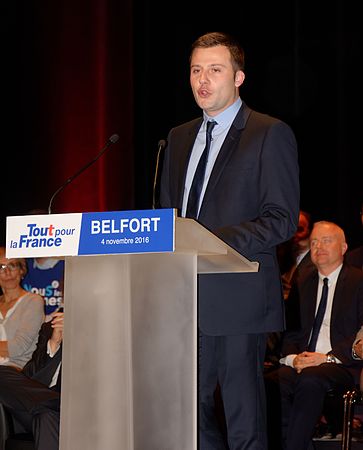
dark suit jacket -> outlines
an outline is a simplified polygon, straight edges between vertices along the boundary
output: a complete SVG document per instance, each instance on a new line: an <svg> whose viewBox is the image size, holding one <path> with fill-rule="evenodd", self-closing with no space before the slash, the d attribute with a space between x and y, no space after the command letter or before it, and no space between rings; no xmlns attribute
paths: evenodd
<svg viewBox="0 0 363 450"><path fill-rule="evenodd" d="M283 302L280 274L276 256L276 245L292 237L297 227L299 211L299 177L296 141L291 129L284 123L269 116L255 112L243 104L232 125L221 148L210 177L200 211L199 222L247 258L260 263L259 273L211 274L199 276L199 326L206 335L230 335L255 332L268 332L282 329L284 325ZM168 143L165 153L161 180L160 201L161 207L181 209L186 175L190 155L203 118L199 118L172 129L168 136Z"/></svg>
<svg viewBox="0 0 363 450"><path fill-rule="evenodd" d="M348 368L360 370L363 362L352 360L352 347L355 337L363 322L363 271L344 263L338 278L334 294L330 327L330 336L332 347L332 353ZM318 286L318 274L316 269L292 287L287 303L287 330L283 335L282 352L283 356L290 354L298 354L306 350L316 311L316 298ZM354 371L355 377L358 372Z"/></svg>
<svg viewBox="0 0 363 450"><path fill-rule="evenodd" d="M316 267L312 261L311 258L311 252L309 251L302 259L294 271L290 281L291 285L292 285L301 281L311 273L311 272L316 271Z"/></svg>
<svg viewBox="0 0 363 450"><path fill-rule="evenodd" d="M297 281L300 277L309 272L313 270L315 270L315 266L311 259L311 253L312 252L308 251L297 266L294 272L292 277L292 281Z"/></svg>
<svg viewBox="0 0 363 450"><path fill-rule="evenodd" d="M49 386L53 376L62 358L62 345L52 359L47 353L47 343L51 336L53 330L51 326L51 322L47 322L42 325L40 330L36 349L33 353L32 357L24 367L22 371L27 376ZM61 381L61 377L59 373L56 388L56 390L60 391Z"/></svg>
<svg viewBox="0 0 363 450"><path fill-rule="evenodd" d="M363 245L359 247L358 247L347 252L345 258L346 262L347 262L351 265L356 267L360 269L363 269Z"/></svg>

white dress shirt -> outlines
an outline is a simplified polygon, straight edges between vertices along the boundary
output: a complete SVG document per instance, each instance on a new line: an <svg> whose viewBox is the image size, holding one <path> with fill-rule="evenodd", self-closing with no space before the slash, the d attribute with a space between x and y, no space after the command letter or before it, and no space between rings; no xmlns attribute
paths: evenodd
<svg viewBox="0 0 363 450"><path fill-rule="evenodd" d="M327 276L319 273L319 280L317 293L316 308L317 312L321 296L323 285L323 279L327 277L329 281L328 282L328 294L327 305L322 323L318 337L316 347L316 352L325 354L331 351L330 330L331 314L334 294L336 286L337 279L342 268L342 264L340 266ZM294 354L290 354L285 357L280 359L280 363L293 367L293 360L298 355ZM337 363L341 363L342 362L336 359Z"/></svg>
<svg viewBox="0 0 363 450"><path fill-rule="evenodd" d="M205 190L214 165L222 145L229 130L242 104L242 101L239 97L232 105L221 113L214 117L210 117L204 113L204 120L199 130L193 147L188 166L184 190L182 210L182 217L185 217L189 193L197 166L206 144L206 125L208 121L215 121L217 122L213 129L212 135L212 139L206 168L204 181L200 196L199 202L198 215L202 200L204 196Z"/></svg>

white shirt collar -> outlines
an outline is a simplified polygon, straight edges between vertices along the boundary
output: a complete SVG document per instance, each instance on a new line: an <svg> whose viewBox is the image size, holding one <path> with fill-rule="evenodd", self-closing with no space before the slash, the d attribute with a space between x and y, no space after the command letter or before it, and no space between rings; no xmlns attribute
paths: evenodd
<svg viewBox="0 0 363 450"><path fill-rule="evenodd" d="M59 259L50 257L48 258L41 259L41 263L39 263L34 257L33 264L33 268L36 268L40 270L47 270L53 268L59 261Z"/></svg>
<svg viewBox="0 0 363 450"><path fill-rule="evenodd" d="M342 268L342 265L344 264L341 264L332 272L328 275L324 275L319 272L319 277L322 282L324 278L328 278L329 279L328 286L329 286L334 283L336 283L337 279Z"/></svg>

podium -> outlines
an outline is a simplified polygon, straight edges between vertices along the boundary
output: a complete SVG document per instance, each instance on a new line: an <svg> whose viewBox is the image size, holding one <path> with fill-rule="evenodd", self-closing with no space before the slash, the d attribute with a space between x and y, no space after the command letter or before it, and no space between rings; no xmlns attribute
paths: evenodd
<svg viewBox="0 0 363 450"><path fill-rule="evenodd" d="M249 261L194 220L175 217L175 246L173 251L159 252L75 256L65 255L65 311L62 374L60 450L86 449L91 450L197 450L197 355L198 346L197 325L197 275L206 273L253 272L258 271L258 263Z"/></svg>

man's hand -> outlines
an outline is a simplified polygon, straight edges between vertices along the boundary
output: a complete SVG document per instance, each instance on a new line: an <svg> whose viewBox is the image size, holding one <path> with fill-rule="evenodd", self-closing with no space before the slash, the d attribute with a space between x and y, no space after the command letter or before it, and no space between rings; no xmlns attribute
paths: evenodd
<svg viewBox="0 0 363 450"><path fill-rule="evenodd" d="M363 359L363 340L359 339L354 345L353 348L353 350L357 356L361 359Z"/></svg>
<svg viewBox="0 0 363 450"><path fill-rule="evenodd" d="M56 312L58 313L54 313L53 318L51 322L51 325L53 329L52 335L49 341L49 342L52 352L55 352L58 348L62 341L63 337L63 323L64 313L62 312Z"/></svg>
<svg viewBox="0 0 363 450"><path fill-rule="evenodd" d="M293 365L297 372L297 373L301 373L302 370L307 367L318 366L326 362L326 358L327 358L326 354L315 352L310 352L304 351L296 356L293 361Z"/></svg>

